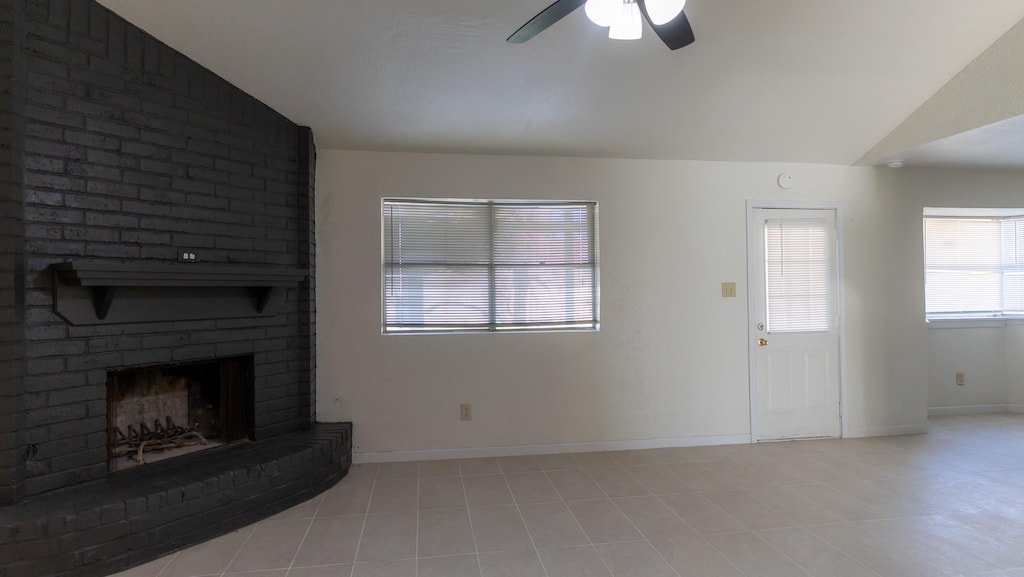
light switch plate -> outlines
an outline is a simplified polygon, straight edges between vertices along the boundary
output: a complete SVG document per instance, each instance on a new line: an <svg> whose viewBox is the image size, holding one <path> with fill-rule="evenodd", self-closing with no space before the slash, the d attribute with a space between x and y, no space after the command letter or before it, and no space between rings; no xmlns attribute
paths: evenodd
<svg viewBox="0 0 1024 577"><path fill-rule="evenodd" d="M721 286L722 296L724 298L736 298L736 282L723 282Z"/></svg>

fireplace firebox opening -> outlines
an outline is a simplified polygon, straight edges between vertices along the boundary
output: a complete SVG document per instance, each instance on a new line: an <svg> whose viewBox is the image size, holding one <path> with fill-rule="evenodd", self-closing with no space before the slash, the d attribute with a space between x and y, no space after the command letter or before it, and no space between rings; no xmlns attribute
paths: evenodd
<svg viewBox="0 0 1024 577"><path fill-rule="evenodd" d="M108 470L113 472L252 438L253 356L245 356L132 368L107 372L108 434Z"/></svg>

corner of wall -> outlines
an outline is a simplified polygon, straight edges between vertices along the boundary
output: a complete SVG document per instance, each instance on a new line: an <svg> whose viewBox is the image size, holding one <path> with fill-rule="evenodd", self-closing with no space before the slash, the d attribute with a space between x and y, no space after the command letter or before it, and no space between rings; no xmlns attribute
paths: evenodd
<svg viewBox="0 0 1024 577"><path fill-rule="evenodd" d="M952 78L908 117L858 160L856 164L872 164L903 153L914 147L982 127L1020 115L1024 108L1024 98L1019 88L1023 79L1020 61L1024 54L1021 41L1024 36L1024 20L1015 24L1000 38Z"/></svg>
<svg viewBox="0 0 1024 577"><path fill-rule="evenodd" d="M317 153L312 130L304 126L298 128L299 134L298 185L299 265L308 269L308 275L300 286L300 309L301 314L300 329L301 348L305 351L300 363L303 376L302 382L305 389L299 393L305 395L310 426L317 421L316 404L316 234L315 217L316 159Z"/></svg>
<svg viewBox="0 0 1024 577"><path fill-rule="evenodd" d="M1006 348L1008 392L1008 401L1011 412L1017 412L1024 413L1024 358L1020 353L1024 348L1024 325L1012 324L1006 327Z"/></svg>

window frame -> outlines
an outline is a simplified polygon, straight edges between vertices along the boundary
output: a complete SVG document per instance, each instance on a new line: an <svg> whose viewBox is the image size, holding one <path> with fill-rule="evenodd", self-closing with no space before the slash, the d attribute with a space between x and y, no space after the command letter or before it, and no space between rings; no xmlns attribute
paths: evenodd
<svg viewBox="0 0 1024 577"><path fill-rule="evenodd" d="M1024 218L1024 208L972 208L924 207L922 219L922 230L923 267L925 286L925 322L931 328L966 328L1004 326L1008 324L1024 324L1024 311L1016 312L1006 310L1006 295L1000 292L1000 304L1003 310L997 311L952 312L932 312L928 310L927 290L929 271L927 227L929 220L991 220L996 221L1019 220ZM999 266L1000 284L1003 285L1002 277L1009 268L1004 260ZM1005 247L1002 234L998 250L1005 255Z"/></svg>
<svg viewBox="0 0 1024 577"><path fill-rule="evenodd" d="M381 334L386 336L399 335L464 335L468 334L591 333L600 331L600 260L599 201L587 200L516 199L479 199L457 198L403 197L383 196L380 203L380 320ZM495 270L502 265L495 265L493 258L494 230L491 231L490 243L492 250L491 262L487 265L492 288L488 299L490 322L485 326L478 328L457 327L451 328L411 330L388 330L387 313L387 279L388 270L386 237L387 233L385 209L389 203L449 205L486 205L492 208L499 206L518 206L535 207L577 205L590 207L591 215L589 244L592 248L593 260L593 299L591 306L593 313L593 324L588 326L554 326L548 325L536 328L512 324L501 325L495 321L496 295L493 289Z"/></svg>

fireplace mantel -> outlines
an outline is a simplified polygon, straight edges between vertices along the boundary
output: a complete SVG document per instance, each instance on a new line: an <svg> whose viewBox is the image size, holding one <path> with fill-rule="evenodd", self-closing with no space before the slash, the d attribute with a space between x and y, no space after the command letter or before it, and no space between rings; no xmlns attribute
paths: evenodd
<svg viewBox="0 0 1024 577"><path fill-rule="evenodd" d="M56 290L55 311L71 324L105 324L111 322L131 322L204 318L226 318L265 314L277 288L297 286L309 273L304 269L285 267L183 264L84 262L68 262L52 265ZM110 318L115 299L122 294L132 301L131 306L122 307L121 314ZM239 298L232 298L227 291L218 289L243 289L242 300L252 304L238 306ZM188 305L176 306L169 302L180 296L189 296ZM184 291L178 289L201 289L201 293Z"/></svg>
<svg viewBox="0 0 1024 577"><path fill-rule="evenodd" d="M52 265L64 283L81 286L96 287L158 286L179 287L213 286L218 287L261 287L294 286L307 276L308 271L296 268L196 264L113 263L105 262L69 262Z"/></svg>

